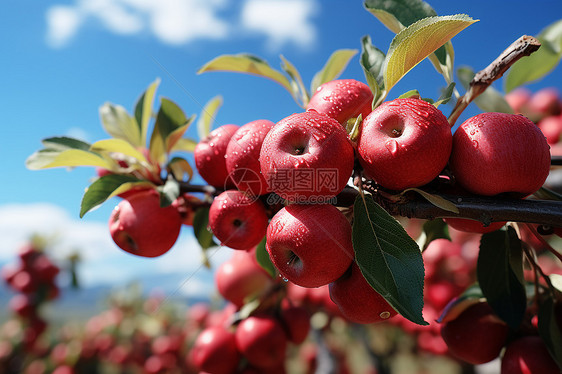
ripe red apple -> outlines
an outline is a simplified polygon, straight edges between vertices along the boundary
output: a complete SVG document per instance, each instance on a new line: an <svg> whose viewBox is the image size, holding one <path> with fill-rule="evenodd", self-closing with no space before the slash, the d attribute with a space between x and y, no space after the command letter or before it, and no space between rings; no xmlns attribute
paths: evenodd
<svg viewBox="0 0 562 374"><path fill-rule="evenodd" d="M197 197L193 195L188 193L184 193L177 198L172 204L178 211L182 219L183 224L188 226L192 226L196 209L193 207L201 204L201 200Z"/></svg>
<svg viewBox="0 0 562 374"><path fill-rule="evenodd" d="M270 315L258 314L249 317L241 321L237 327L235 332L236 344L239 350L252 366L259 368L270 368L282 365L285 359L287 344L287 337L279 321Z"/></svg>
<svg viewBox="0 0 562 374"><path fill-rule="evenodd" d="M538 124L539 127L546 138L548 143L551 145L558 143L561 139L562 135L562 114L557 116L549 116L542 119Z"/></svg>
<svg viewBox="0 0 562 374"><path fill-rule="evenodd" d="M394 190L402 190L408 188L421 186L436 178L446 165L451 152L452 136L451 129L446 117L437 108L423 100L413 98L397 99L383 103L363 120L357 146L360 162L367 174L383 187Z"/></svg>
<svg viewBox="0 0 562 374"><path fill-rule="evenodd" d="M550 156L549 147L544 136L536 125L525 116L501 113L483 113L467 119L456 131L453 138L453 148L450 160L450 165L458 183L467 190L476 194L491 196L501 193L510 192L525 196L533 193L540 188L548 176L550 169Z"/></svg>
<svg viewBox="0 0 562 374"><path fill-rule="evenodd" d="M507 347L502 358L501 365L501 374L558 374L562 371L557 365L550 355L544 343L540 337L536 336L525 336L510 343Z"/></svg>
<svg viewBox="0 0 562 374"><path fill-rule="evenodd" d="M530 114L539 119L552 115L556 115L560 114L561 110L561 105L559 93L557 89L553 87L546 87L534 93L531 97L528 103L528 107Z"/></svg>
<svg viewBox="0 0 562 374"><path fill-rule="evenodd" d="M317 203L328 197L333 197L343 190L351 175L354 161L354 151L345 131L341 125L334 119L314 111L310 111L302 113L295 113L281 120L272 128L264 140L260 154L261 171L267 181L269 188L283 198L293 202L302 203L308 201Z"/></svg>
<svg viewBox="0 0 562 374"><path fill-rule="evenodd" d="M300 205L292 204L280 210L272 219L267 229L266 248L273 263L283 277L296 284L303 287L319 287L327 284L337 279L347 270L354 256L351 238L351 225L345 217L336 207L327 204L307 205Z"/></svg>
<svg viewBox="0 0 562 374"><path fill-rule="evenodd" d="M267 229L268 219L265 209L262 202L241 191L235 190L227 190L214 199L209 211L209 225L213 233L222 244L234 249L246 250L256 246L264 237Z"/></svg>
<svg viewBox="0 0 562 374"><path fill-rule="evenodd" d="M505 99L516 114L524 114L528 111L526 107L531 97L531 91L525 88L518 88L505 95Z"/></svg>
<svg viewBox="0 0 562 374"><path fill-rule="evenodd" d="M236 343L235 334L229 330L221 326L213 326L207 328L200 333L196 339L192 348L189 354L189 359L199 370L215 374L227 374L234 373L237 367L241 357L240 353L237 348Z"/></svg>
<svg viewBox="0 0 562 374"><path fill-rule="evenodd" d="M249 299L258 296L271 287L273 281L270 275L258 264L254 250L248 251L235 251L230 259L220 265L215 274L215 283L220 294L227 300L231 302L238 307L242 307Z"/></svg>
<svg viewBox="0 0 562 374"><path fill-rule="evenodd" d="M247 192L254 196L258 196L270 192L265 179L261 173L259 158L262 144L267 134L274 125L274 123L268 120L255 120L244 125L235 132L228 145L226 152L226 164L227 170L230 176L239 190Z"/></svg>
<svg viewBox="0 0 562 374"><path fill-rule="evenodd" d="M364 119L372 110L373 95L368 85L353 79L341 79L323 83L313 94L305 109L309 110L312 109L335 119L341 124L345 126L346 122L357 117L361 114Z"/></svg>
<svg viewBox="0 0 562 374"><path fill-rule="evenodd" d="M367 324L385 321L397 314L397 313L380 294L373 289L362 274L355 260L346 273L334 282L330 284L330 296L333 301L339 308L342 314L349 320L358 323Z"/></svg>
<svg viewBox="0 0 562 374"><path fill-rule="evenodd" d="M484 302L480 302L470 306L459 314L456 318L445 323L441 329L441 334L449 349L452 354L460 359L473 364L482 364L490 361L496 358L505 344L509 329L507 325L495 315L488 303Z"/></svg>
<svg viewBox="0 0 562 374"><path fill-rule="evenodd" d="M194 151L194 158L197 170L202 178L208 183L213 186L223 188L232 188L234 185L228 174L225 157L228 144L233 135L240 127L229 123L220 127L210 132L210 134L198 143Z"/></svg>
<svg viewBox="0 0 562 374"><path fill-rule="evenodd" d="M507 222L492 222L489 226L484 226L484 224L479 221L468 219L458 218L454 218L451 217L442 219L451 227L456 230L465 232L478 233L487 233L495 231L503 227Z"/></svg>
<svg viewBox="0 0 562 374"><path fill-rule="evenodd" d="M34 301L32 296L25 294L19 294L13 295L9 302L9 308L16 314L21 317L28 318L36 315L38 305Z"/></svg>
<svg viewBox="0 0 562 374"><path fill-rule="evenodd" d="M164 208L160 208L159 196L154 190L139 192L120 202L110 215L109 227L112 238L117 245L126 252L143 257L157 257L167 252L175 243L179 235L182 222L180 215L175 207L169 206Z"/></svg>
<svg viewBox="0 0 562 374"><path fill-rule="evenodd" d="M305 307L292 304L288 299L284 299L281 305L280 317L288 339L293 343L298 345L304 342L308 335L310 328L310 314Z"/></svg>

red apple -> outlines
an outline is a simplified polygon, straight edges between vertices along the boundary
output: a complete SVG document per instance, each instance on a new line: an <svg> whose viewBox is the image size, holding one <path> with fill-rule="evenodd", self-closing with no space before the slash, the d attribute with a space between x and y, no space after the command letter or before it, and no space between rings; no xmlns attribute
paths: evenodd
<svg viewBox="0 0 562 374"><path fill-rule="evenodd" d="M483 113L467 119L456 131L453 138L453 148L450 160L450 165L458 183L464 188L472 193L490 196L502 193L510 192L525 196L533 193L540 188L548 176L550 169L550 156L549 147L544 136L536 125L525 116L501 113Z"/></svg>
<svg viewBox="0 0 562 374"><path fill-rule="evenodd" d="M336 195L343 190L351 175L354 161L354 151L345 131L341 125L334 119L313 111L301 113L296 113L281 120L272 128L264 140L260 154L261 171L267 181L269 188L283 198L293 202L302 203L307 201L318 203L325 199Z"/></svg>
<svg viewBox="0 0 562 374"><path fill-rule="evenodd" d="M288 299L284 299L281 305L281 311L280 316L288 338L291 342L298 345L304 342L308 335L310 328L310 314L305 307L291 304Z"/></svg>
<svg viewBox="0 0 562 374"><path fill-rule="evenodd" d="M182 222L180 215L175 207L171 206L160 208L159 194L151 190L134 194L128 199L122 200L112 212L109 221L109 227L112 238L117 245L126 252L143 257L157 257L167 252L175 243L179 235Z"/></svg>
<svg viewBox="0 0 562 374"><path fill-rule="evenodd" d="M549 116L542 119L538 124L539 127L546 138L548 143L551 145L558 143L561 139L562 135L562 114L557 116Z"/></svg>
<svg viewBox="0 0 562 374"><path fill-rule="evenodd" d="M446 117L437 108L423 100L412 98L389 100L378 107L363 121L357 147L360 162L367 174L383 187L394 190L402 190L408 188L421 186L436 178L446 165L451 152L452 136L451 129Z"/></svg>
<svg viewBox="0 0 562 374"><path fill-rule="evenodd" d="M234 186L234 185L228 174L225 157L228 144L233 135L240 127L229 123L220 127L210 132L210 134L198 143L194 151L194 158L197 169L201 177L208 183L213 186L223 188L229 188Z"/></svg>
<svg viewBox="0 0 562 374"><path fill-rule="evenodd" d="M236 190L227 190L214 199L209 211L209 225L213 233L222 244L234 249L246 250L256 246L264 237L267 229L268 219L263 203L255 198L243 192Z"/></svg>
<svg viewBox="0 0 562 374"><path fill-rule="evenodd" d="M525 336L510 343L507 347L502 358L501 365L501 374L558 374L562 371L550 355L544 343L540 337L536 336Z"/></svg>
<svg viewBox="0 0 562 374"><path fill-rule="evenodd" d="M207 328L200 333L196 339L190 353L189 359L199 370L215 374L227 374L234 373L237 367L241 357L236 345L236 341L234 333L221 326L214 326Z"/></svg>
<svg viewBox="0 0 562 374"><path fill-rule="evenodd" d="M333 301L339 308L342 314L350 321L363 324L367 324L385 321L397 314L397 313L380 294L375 291L367 281L361 272L359 266L354 261L347 272L337 280L330 284L330 296Z"/></svg>
<svg viewBox="0 0 562 374"><path fill-rule="evenodd" d="M235 132L228 145L226 152L226 164L227 170L230 176L239 190L247 192L255 196L261 195L270 192L265 179L261 173L259 158L262 144L267 134L274 125L274 123L268 120L255 120L244 125Z"/></svg>
<svg viewBox="0 0 562 374"><path fill-rule="evenodd" d="M192 226L196 209L193 207L201 204L201 200L197 197L193 195L188 193L184 193L177 198L172 204L178 211L181 217L183 225Z"/></svg>
<svg viewBox="0 0 562 374"><path fill-rule="evenodd" d="M272 219L267 229L266 248L273 263L283 277L296 284L303 287L320 287L336 280L347 270L354 256L351 238L351 225L342 213L334 206L325 204L311 205L298 205L292 204L280 210Z"/></svg>
<svg viewBox="0 0 562 374"><path fill-rule="evenodd" d="M273 281L270 275L259 265L255 256L255 251L235 251L230 259L220 265L215 274L215 283L220 294L226 299L238 307L242 307L247 301L254 297L258 296L271 287Z"/></svg>
<svg viewBox="0 0 562 374"><path fill-rule="evenodd" d="M487 233L495 231L503 227L507 222L492 222L489 226L484 226L484 224L479 221L468 219L458 218L454 218L450 217L443 220L451 227L456 230L465 232L478 233Z"/></svg>
<svg viewBox="0 0 562 374"><path fill-rule="evenodd" d="M528 107L530 114L539 119L547 116L560 114L561 108L560 98L559 93L557 89L552 87L548 87L539 90L532 95L528 103Z"/></svg>
<svg viewBox="0 0 562 374"><path fill-rule="evenodd" d="M345 126L346 122L357 117L361 114L364 119L372 110L373 95L368 85L353 79L343 79L339 80L335 80L322 84L313 94L309 102L306 107L307 110L313 110L326 115L335 119L341 124Z"/></svg>
<svg viewBox="0 0 562 374"><path fill-rule="evenodd" d="M34 301L32 296L25 294L19 294L13 295L9 302L9 308L16 314L21 317L29 318L36 315L38 305Z"/></svg>
<svg viewBox="0 0 562 374"><path fill-rule="evenodd" d="M507 325L495 315L488 303L484 302L480 302L470 306L459 314L459 316L452 320L445 323L441 329L441 334L449 349L452 354L460 359L473 364L482 364L491 361L497 357L505 344L509 329Z"/></svg>
<svg viewBox="0 0 562 374"><path fill-rule="evenodd" d="M505 99L516 114L524 114L528 111L526 107L531 97L531 91L525 88L518 88L505 95Z"/></svg>
<svg viewBox="0 0 562 374"><path fill-rule="evenodd" d="M253 315L241 321L237 327L235 335L236 339L236 344L239 350L252 366L259 368L270 368L282 365L285 359L285 355L287 346L287 337L279 321L273 317L268 315Z"/></svg>

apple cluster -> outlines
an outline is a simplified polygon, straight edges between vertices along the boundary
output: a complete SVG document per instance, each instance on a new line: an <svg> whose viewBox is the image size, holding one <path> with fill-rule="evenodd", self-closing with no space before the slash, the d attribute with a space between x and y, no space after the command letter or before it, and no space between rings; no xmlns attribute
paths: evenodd
<svg viewBox="0 0 562 374"><path fill-rule="evenodd" d="M7 265L2 268L2 277L10 288L16 292L8 304L9 308L20 320L24 328L22 341L24 349L30 351L34 349L38 339L45 331L47 324L40 314L41 306L59 296L59 289L55 281L59 269L34 243L30 242L23 245L18 252L18 263L14 265Z"/></svg>

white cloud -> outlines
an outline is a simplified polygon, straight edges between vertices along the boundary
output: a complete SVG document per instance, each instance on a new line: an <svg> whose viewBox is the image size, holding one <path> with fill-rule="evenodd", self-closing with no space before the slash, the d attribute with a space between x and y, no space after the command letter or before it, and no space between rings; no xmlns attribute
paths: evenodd
<svg viewBox="0 0 562 374"><path fill-rule="evenodd" d="M225 0L76 0L73 6L52 6L47 12L47 43L53 47L63 47L67 45L87 20L93 20L98 22L110 32L123 35L131 35L146 32L151 33L162 42L170 44L180 44L189 42L196 39L217 39L227 37L229 28L228 24L217 14L225 5Z"/></svg>
<svg viewBox="0 0 562 374"><path fill-rule="evenodd" d="M316 30L310 18L316 13L318 5L314 0L247 0L242 8L241 20L243 27L254 32L265 34L268 39L268 47L272 49L279 49L284 43L293 43L303 48L311 46L316 39Z"/></svg>

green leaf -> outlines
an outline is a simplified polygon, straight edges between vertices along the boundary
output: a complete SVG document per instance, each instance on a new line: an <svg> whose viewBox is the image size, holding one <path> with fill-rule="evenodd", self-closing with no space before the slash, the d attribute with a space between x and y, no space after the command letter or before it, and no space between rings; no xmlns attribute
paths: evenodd
<svg viewBox="0 0 562 374"><path fill-rule="evenodd" d="M180 138L176 143L172 149L171 151L174 152L193 152L198 143L194 140L189 138Z"/></svg>
<svg viewBox="0 0 562 374"><path fill-rule="evenodd" d="M193 226L194 234L199 243L203 250L216 246L218 244L214 241L212 232L208 229L208 223L209 207L200 207L196 212L194 216L193 222Z"/></svg>
<svg viewBox="0 0 562 374"><path fill-rule="evenodd" d="M176 180L180 181L189 182L193 175L193 170L191 166L187 160L179 157L175 157L168 163L167 167L170 171Z"/></svg>
<svg viewBox="0 0 562 374"><path fill-rule="evenodd" d="M509 92L522 85L531 82L539 80L554 70L562 57L562 20L558 20L545 28L536 37L541 43L539 50L530 55L519 60L510 67L504 81L505 91Z"/></svg>
<svg viewBox="0 0 562 374"><path fill-rule="evenodd" d="M522 248L521 242L513 228L508 226L507 231L500 230L482 235L477 265L477 276L480 287L488 302L496 314L512 328L517 329L522 321L526 308L526 294L523 277Z"/></svg>
<svg viewBox="0 0 562 374"><path fill-rule="evenodd" d="M155 123L150 142L150 153L152 159L160 163L165 162L165 155L169 153L175 144L183 135L189 126L194 117L188 119L181 108L174 102L166 98L162 98L160 107L157 114Z"/></svg>
<svg viewBox="0 0 562 374"><path fill-rule="evenodd" d="M320 86L325 83L338 78L345 69L351 59L357 54L357 50L353 49L341 49L333 52L322 69L315 74L311 82L310 93L313 95Z"/></svg>
<svg viewBox="0 0 562 374"><path fill-rule="evenodd" d="M80 219L88 212L99 205L100 205L108 199L122 192L124 189L118 190L118 188L125 184L132 183L139 183L144 181L130 175L110 174L99 178L90 185L83 196L80 211Z"/></svg>
<svg viewBox="0 0 562 374"><path fill-rule="evenodd" d="M423 197L429 202L434 205L442 209L458 214L459 210L455 204L448 200L440 196L431 194L427 192L417 188L408 188L401 193L401 195L409 191L413 191L419 193Z"/></svg>
<svg viewBox="0 0 562 374"><path fill-rule="evenodd" d="M140 147L146 145L142 143L140 129L135 119L130 115L128 113L124 107L118 105L114 105L110 103L105 103L100 107L99 112L100 117L103 127L108 134L115 138L124 140L136 147Z"/></svg>
<svg viewBox="0 0 562 374"><path fill-rule="evenodd" d="M461 31L476 21L466 15L459 15L427 17L412 24L398 33L393 40L388 51L383 68L384 73L385 89L388 91L409 71L438 48L444 44Z"/></svg>
<svg viewBox="0 0 562 374"><path fill-rule="evenodd" d="M248 54L238 54L236 55L222 55L217 57L204 65L197 73L199 74L211 71L226 71L244 73L264 77L273 80L282 86L293 95L292 87L289 81L281 72L270 67L266 61L256 56Z"/></svg>
<svg viewBox="0 0 562 374"><path fill-rule="evenodd" d="M441 95L438 99L433 105L437 108L442 104L446 104L449 102L453 95L454 90L456 83L452 82L443 90Z"/></svg>
<svg viewBox="0 0 562 374"><path fill-rule="evenodd" d="M488 86L486 90L475 99L474 102L482 111L487 112L513 113L512 107L508 104L503 95L492 86ZM470 67L464 66L457 69L457 73L458 79L464 88L468 90L470 82L471 82L475 75L474 71Z"/></svg>
<svg viewBox="0 0 562 374"><path fill-rule="evenodd" d="M156 92L157 89L160 83L160 79L156 79L153 83L151 83L144 93L141 96L138 100L135 106L135 117L140 133L140 144L145 147L147 140L147 136L149 123L153 113L153 104Z"/></svg>
<svg viewBox="0 0 562 374"><path fill-rule="evenodd" d="M362 52L360 58L360 62L364 72L367 82L374 96L373 103L377 106L384 98L385 94L383 93L384 87L384 80L382 68L385 60L385 54L373 45L369 36L364 36L362 39Z"/></svg>
<svg viewBox="0 0 562 374"><path fill-rule="evenodd" d="M36 152L29 156L26 162L26 167L31 170L36 170L49 168L62 167L93 166L109 169L113 166L106 160L98 154L80 149L70 149L63 151L45 149Z"/></svg>
<svg viewBox="0 0 562 374"><path fill-rule="evenodd" d="M98 141L91 145L90 151L98 153L106 152L111 153L120 153L124 155L129 156L137 160L142 163L147 164L148 162L144 155L135 148L128 142L122 139L117 139L110 139L102 140Z"/></svg>
<svg viewBox="0 0 562 374"><path fill-rule="evenodd" d="M423 246L423 250L427 249L428 245L434 240L439 239L446 239L452 241L449 234L448 225L441 219L435 219L426 221L423 225L423 231L425 234L425 241Z"/></svg>
<svg viewBox="0 0 562 374"><path fill-rule="evenodd" d="M416 243L398 222L373 200L372 196L361 194L356 197L354 205L354 216L352 232L353 245L357 261L362 273L371 286L388 301L390 305L406 318L415 323L422 325L427 325L422 316L423 303L424 267L420 249Z"/></svg>
<svg viewBox="0 0 562 374"><path fill-rule="evenodd" d="M200 140L201 140L208 136L210 132L217 113L223 102L222 96L218 95L208 101L202 110L200 114L199 118L197 122L197 127L198 133Z"/></svg>
<svg viewBox="0 0 562 374"><path fill-rule="evenodd" d="M258 263L274 280L277 275L277 271L275 267L271 261L269 254L266 249L266 238L264 237L261 242L257 246L255 255Z"/></svg>
<svg viewBox="0 0 562 374"><path fill-rule="evenodd" d="M558 326L556 308L552 298L548 298L540 303L538 315L538 328L540 336L546 345L550 354L557 364L561 371L562 369L562 326Z"/></svg>
<svg viewBox="0 0 562 374"><path fill-rule="evenodd" d="M304 108L308 103L310 99L310 95L308 91L307 91L300 74L294 65L288 61L285 57L281 55L280 57L282 61L281 65L283 70L288 74L291 79L290 81L292 89L292 95L296 102Z"/></svg>
<svg viewBox="0 0 562 374"><path fill-rule="evenodd" d="M62 151L70 149L76 149L86 151L90 150L90 144L86 142L76 139L68 137L52 137L50 138L46 138L41 141L44 147L49 150L58 151Z"/></svg>
<svg viewBox="0 0 562 374"><path fill-rule="evenodd" d="M163 186L158 186L158 190L160 195L160 207L164 208L165 207L169 206L179 197L180 193L180 187L178 181L172 178L168 178Z"/></svg>
<svg viewBox="0 0 562 374"><path fill-rule="evenodd" d="M398 97L398 99L406 98L410 98L412 97L420 99L421 97L421 96L418 90L414 89L409 91L408 91Z"/></svg>

